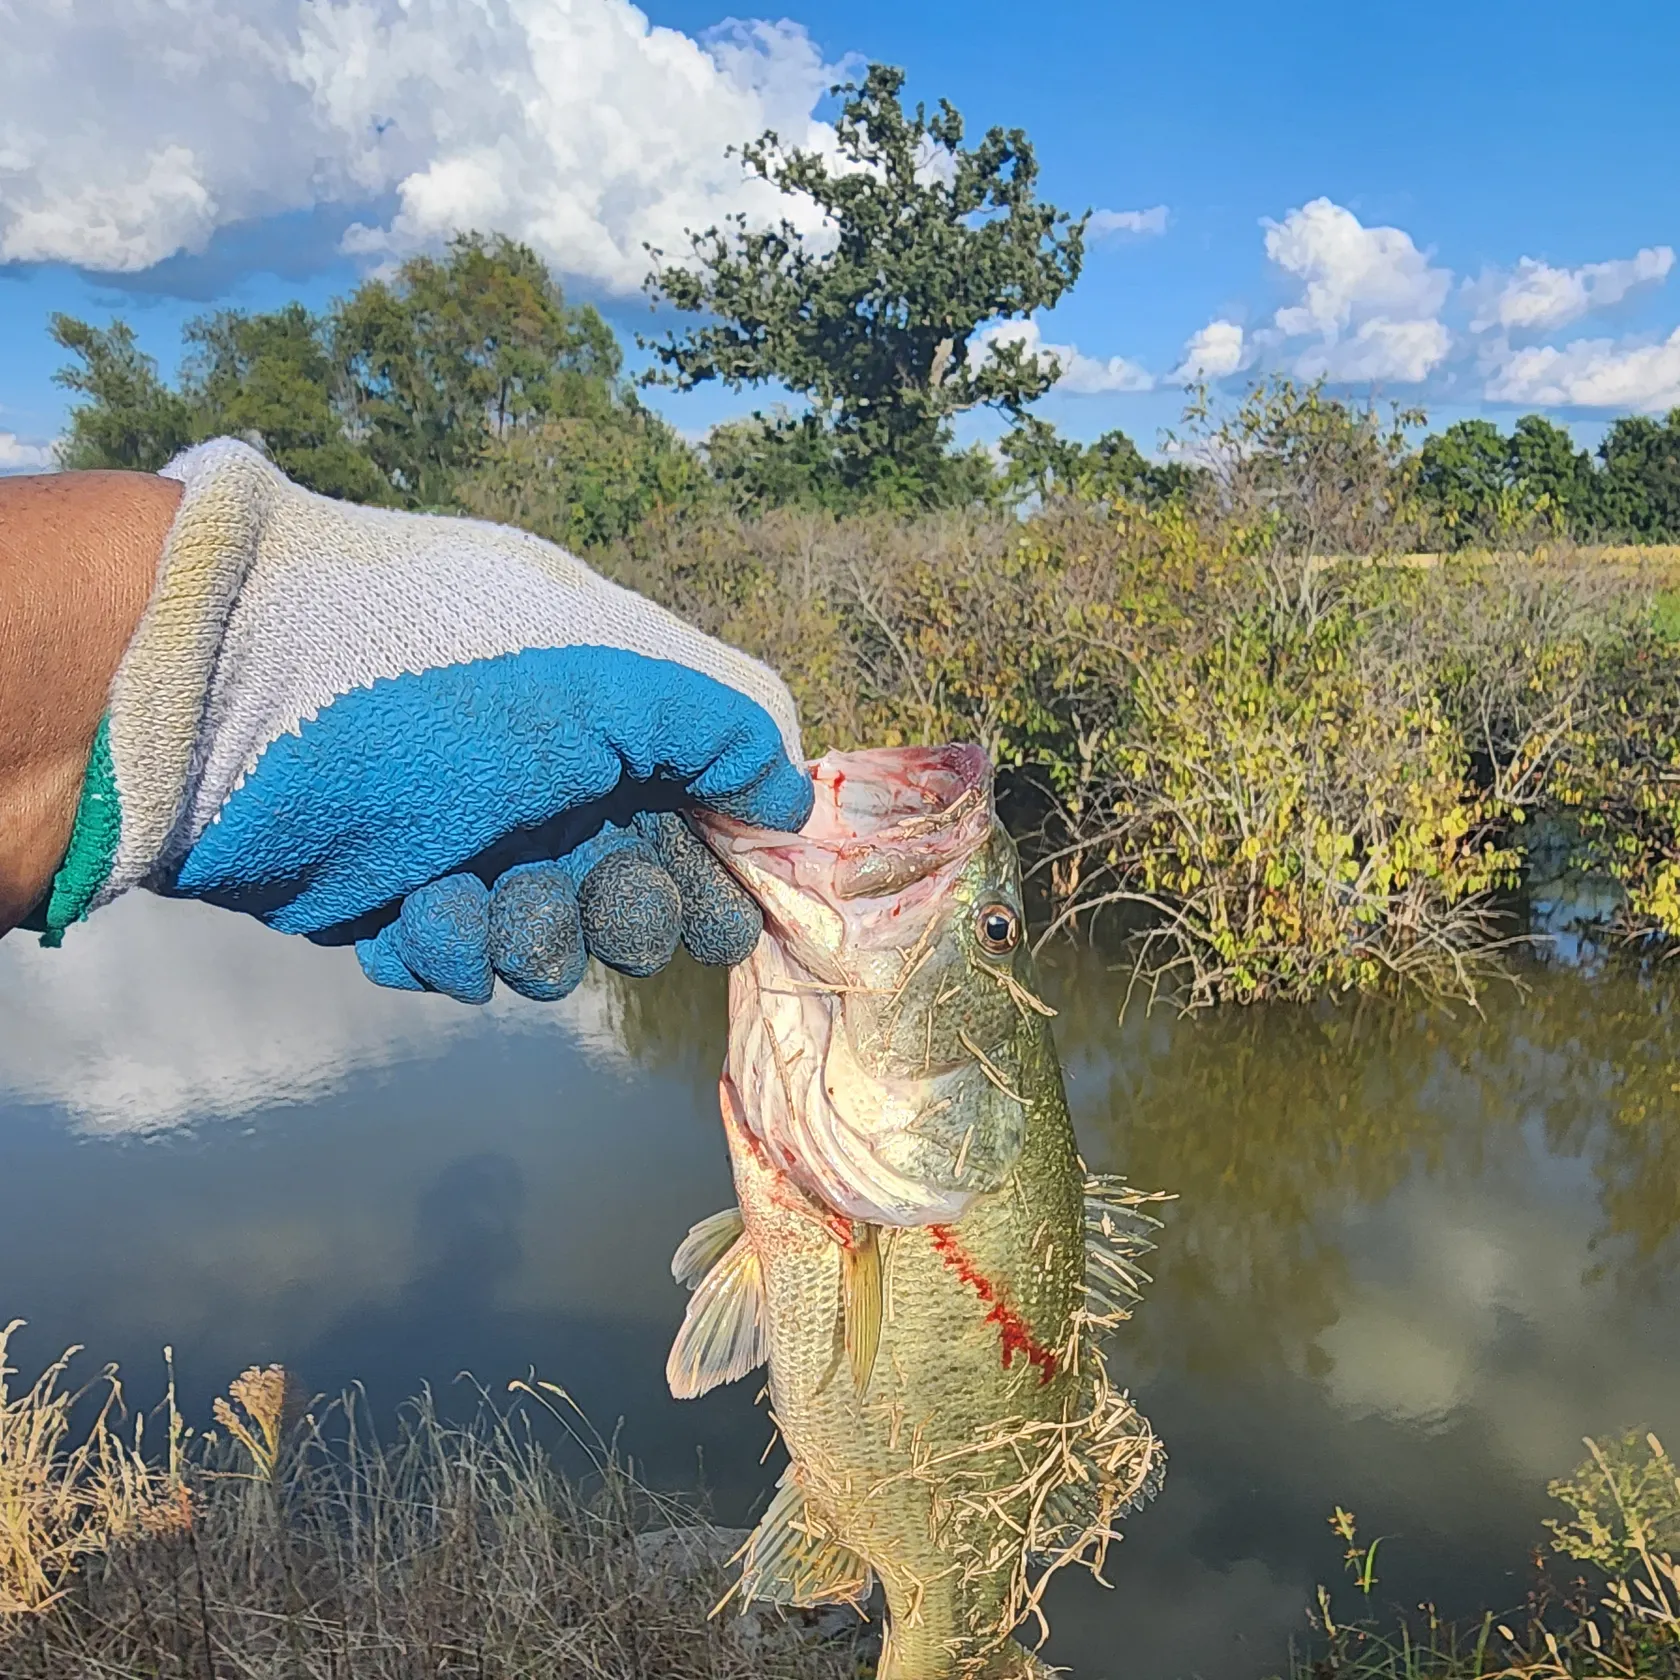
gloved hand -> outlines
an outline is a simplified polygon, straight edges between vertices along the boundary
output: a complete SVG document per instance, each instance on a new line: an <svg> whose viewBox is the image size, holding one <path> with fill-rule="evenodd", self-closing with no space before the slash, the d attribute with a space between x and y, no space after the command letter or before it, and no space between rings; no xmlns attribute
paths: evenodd
<svg viewBox="0 0 1680 1680"><path fill-rule="evenodd" d="M378 983L487 1001L498 974L527 997L558 998L581 979L588 951L634 975L656 970L683 940L702 962L738 962L757 940L758 912L674 812L700 802L762 827L798 829L811 809L792 699L776 675L529 534L482 523L352 507L301 491L247 445L221 439L191 451L163 470L185 486L153 598L115 678L70 845L47 906L48 936L135 884L249 911L276 929L356 945L365 971Z"/></svg>

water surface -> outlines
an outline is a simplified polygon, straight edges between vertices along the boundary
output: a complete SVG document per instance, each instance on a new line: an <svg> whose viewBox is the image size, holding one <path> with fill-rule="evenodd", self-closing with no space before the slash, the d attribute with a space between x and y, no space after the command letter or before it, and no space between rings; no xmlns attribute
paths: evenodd
<svg viewBox="0 0 1680 1680"><path fill-rule="evenodd" d="M1367 1008L1116 1019L1123 981L1096 952L1063 951L1046 979L1082 1145L1093 1166L1176 1192L1148 1300L1116 1345L1115 1364L1169 1444L1169 1485L1110 1560L1111 1593L1075 1581L1053 1599L1053 1656L1086 1680L1257 1677L1276 1665L1340 1553L1324 1519L1341 1502L1384 1544L1378 1599L1464 1610L1521 1599L1551 1477L1574 1466L1582 1435L1645 1425L1680 1441L1680 982L1537 968L1525 993L1495 993L1481 1018ZM635 987L599 978L553 1009L508 1000L481 1011L367 987L348 952L319 950L218 912L133 897L47 953L21 935L0 944L0 1317L30 1320L14 1351L29 1371L72 1341L123 1365L138 1393L155 1386L161 1346L172 1344L190 1405L201 1409L243 1364L279 1359L319 1391L361 1380L379 1407L468 1370L493 1389L530 1370L562 1384L663 1483L708 1485L725 1520L747 1518L780 1467L758 1465L769 1431L748 1384L681 1407L664 1395L662 1362L684 1300L666 1266L687 1225L731 1199L713 1092L724 1018L719 978L687 967Z"/></svg>

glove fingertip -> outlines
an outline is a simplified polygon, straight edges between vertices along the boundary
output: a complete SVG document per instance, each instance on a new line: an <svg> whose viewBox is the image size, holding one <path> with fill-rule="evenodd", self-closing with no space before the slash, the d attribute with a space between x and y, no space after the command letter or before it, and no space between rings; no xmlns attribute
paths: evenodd
<svg viewBox="0 0 1680 1680"><path fill-rule="evenodd" d="M406 897L397 924L397 944L408 967L430 988L468 1004L486 1004L494 993L494 975L488 952L489 893L480 880L467 874L440 878Z"/></svg>
<svg viewBox="0 0 1680 1680"><path fill-rule="evenodd" d="M567 866L556 862L516 866L502 875L492 890L489 917L489 952L493 968L518 994L538 1002L555 1002L575 989L585 974L588 955L578 914L576 889Z"/></svg>
<svg viewBox="0 0 1680 1680"><path fill-rule="evenodd" d="M423 992L426 987L408 968L395 948L396 924L392 924L373 937L357 941L355 947L357 957L365 977L378 986L406 991Z"/></svg>
<svg viewBox="0 0 1680 1680"><path fill-rule="evenodd" d="M759 906L737 883L677 814L666 812L644 820L661 863L677 887L682 903L682 942L696 960L708 966L733 966L750 956L762 932L763 920Z"/></svg>
<svg viewBox="0 0 1680 1680"><path fill-rule="evenodd" d="M645 977L663 968L674 954L682 934L683 906L679 891L667 871L639 848L616 851L589 870L578 891L578 910L584 938L590 952L603 962L632 977Z"/></svg>
<svg viewBox="0 0 1680 1680"><path fill-rule="evenodd" d="M779 752L758 777L746 786L712 797L702 796L704 803L724 814L756 827L782 832L795 833L802 829L810 817L814 802L814 789L809 775Z"/></svg>
<svg viewBox="0 0 1680 1680"><path fill-rule="evenodd" d="M732 967L746 960L757 946L763 927L762 916L755 903L741 895L745 902L723 901L713 905L684 906L683 944L697 961L707 966Z"/></svg>

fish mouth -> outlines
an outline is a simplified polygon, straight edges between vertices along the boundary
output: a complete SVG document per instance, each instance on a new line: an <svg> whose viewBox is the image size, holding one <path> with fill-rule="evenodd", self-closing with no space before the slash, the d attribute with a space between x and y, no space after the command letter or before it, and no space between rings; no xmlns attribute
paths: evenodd
<svg viewBox="0 0 1680 1680"><path fill-rule="evenodd" d="M859 1057L848 1018L853 998L888 996L924 966L954 905L951 889L977 853L990 842L994 821L991 759L979 746L955 744L831 753L809 765L814 788L813 813L799 834L762 830L704 811L691 815L697 831L764 911L765 938L733 980L730 1067L742 1091L747 1125L781 1166L824 1204L865 1222L907 1226L958 1217L978 1191L966 1145L937 1141L956 1121L940 1117L968 1108L989 1091L979 1066L929 1056L914 1078L898 1075Z"/></svg>
<svg viewBox="0 0 1680 1680"><path fill-rule="evenodd" d="M798 835L758 829L706 810L693 813L690 819L722 861L762 900L766 875L840 901L888 897L966 860L988 837L992 820L992 765L982 747L960 743L943 746L893 748L831 753L806 765L815 789L812 814Z"/></svg>

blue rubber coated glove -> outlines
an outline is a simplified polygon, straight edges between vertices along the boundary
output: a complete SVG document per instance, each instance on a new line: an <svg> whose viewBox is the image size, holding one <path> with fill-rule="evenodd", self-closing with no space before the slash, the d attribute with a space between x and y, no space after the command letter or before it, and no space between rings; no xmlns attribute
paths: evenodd
<svg viewBox="0 0 1680 1680"><path fill-rule="evenodd" d="M677 814L698 803L763 827L797 830L811 810L791 696L774 672L600 577L557 547L503 526L351 507L298 489L248 446L222 439L189 452L164 471L185 486L152 601L114 681L69 851L48 904L48 937L132 885L246 910L275 928L329 942L355 941L365 973L381 984L486 1002L498 976L529 998L557 999L579 982L590 953L631 975L654 972L683 944L702 962L736 963L753 948L759 913Z"/></svg>

